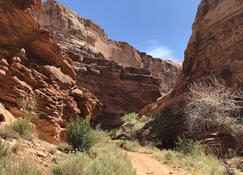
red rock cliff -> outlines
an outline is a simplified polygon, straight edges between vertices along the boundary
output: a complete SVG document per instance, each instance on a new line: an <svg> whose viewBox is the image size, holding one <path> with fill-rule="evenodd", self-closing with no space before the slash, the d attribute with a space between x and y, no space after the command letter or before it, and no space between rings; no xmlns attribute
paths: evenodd
<svg viewBox="0 0 243 175"><path fill-rule="evenodd" d="M0 1L0 88L0 101L15 117L19 117L20 112L19 105L23 98L27 96L35 96L37 101L38 111L41 113L40 118L37 122L37 126L39 130L40 136L50 141L58 140L67 120L68 120L76 115L93 117L99 108L99 103L97 99L84 89L76 88L75 83L76 74L73 68L73 64L71 59L63 54L61 50L46 30L42 29L37 21L31 15L33 8L38 9L35 3L40 4L40 2L28 0L7 0L5 1ZM76 101L77 96L82 107Z"/></svg>
<svg viewBox="0 0 243 175"><path fill-rule="evenodd" d="M114 61L123 66L128 67L140 68L148 70L156 76L161 79L161 89L162 93L167 93L174 85L177 79L181 72L181 65L177 63L170 61L166 61L158 59L155 59L145 53L141 53L134 48L126 42L120 42L114 41L108 38L103 29L93 22L87 19L82 18L76 13L70 10L64 6L58 3L54 0L49 0L43 4L43 11L35 15L41 26L49 29L53 34L55 39L61 48L73 55L81 55L82 52L85 56L102 58L109 60Z"/></svg>
<svg viewBox="0 0 243 175"><path fill-rule="evenodd" d="M167 115L171 116L169 120L169 125L164 128L162 126L155 131L162 140L166 143L173 143L178 135L182 135L182 119L179 114L185 104L184 101L185 94L187 93L187 88L190 83L196 80L200 80L215 76L224 79L230 87L241 83L243 82L243 6L243 0L202 0L202 1L198 9L197 15L194 23L192 35L185 53L185 60L183 64L183 69L182 74L179 78L172 93L143 109L140 113L145 114L157 113L161 111L167 111Z"/></svg>
<svg viewBox="0 0 243 175"><path fill-rule="evenodd" d="M94 122L100 122L105 125L112 126L121 125L120 117L126 113L139 111L148 104L156 100L160 95L160 81L156 78L147 70L139 68L126 68L113 61L104 58L100 53L96 53L92 50L91 46L86 49L77 50L70 48L64 48L74 41L73 47L76 42L81 42L81 40L77 41L73 37L59 37L62 39L57 40L57 35L54 40L50 31L46 28L42 28L36 20L32 17L32 13L40 8L40 1L19 1L9 0L7 1L0 1L0 103L16 117L21 117L20 102L27 96L32 96L36 97L37 106L40 117L36 122L39 135L43 138L51 142L55 142L62 139L66 123L74 116L86 117ZM80 35L79 36L88 42L90 37ZM7 121L6 117L1 115L0 121ZM59 41L61 48L56 44L55 40ZM86 21L87 25L94 25L93 23ZM60 44L61 42L67 42L66 44Z"/></svg>

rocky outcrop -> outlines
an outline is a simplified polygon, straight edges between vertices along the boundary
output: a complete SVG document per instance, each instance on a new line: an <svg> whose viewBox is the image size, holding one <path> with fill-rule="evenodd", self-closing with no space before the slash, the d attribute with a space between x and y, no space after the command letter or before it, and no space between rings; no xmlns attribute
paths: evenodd
<svg viewBox="0 0 243 175"><path fill-rule="evenodd" d="M77 73L77 86L83 87L90 90L98 99L100 99L103 105L103 109L99 115L97 120L105 126L120 126L122 123L120 117L127 113L134 112L139 112L143 107L152 102L161 96L159 87L160 85L160 80L153 77L151 73L144 69L140 69L128 67L124 67L120 65L113 61L104 60L102 59L85 57L82 62L75 62L75 69Z"/></svg>
<svg viewBox="0 0 243 175"><path fill-rule="evenodd" d="M191 38L185 53L185 59L183 66L182 74L176 84L175 87L171 93L165 97L150 105L143 109L140 113L143 114L159 113L159 117L157 117L159 121L169 121L169 125L162 127L152 127L157 136L164 140L162 142L170 144L174 142L177 137L183 133L183 118L180 113L185 105L184 97L187 92L188 85L194 81L203 80L215 76L224 79L230 87L238 84L242 84L243 80L243 51L242 47L243 41L243 2L240 0L202 0L193 26L193 30ZM162 116L161 111L166 112L166 114Z"/></svg>
<svg viewBox="0 0 243 175"><path fill-rule="evenodd" d="M14 117L0 102L0 127L5 125L8 124L9 124L14 121L15 118Z"/></svg>
<svg viewBox="0 0 243 175"><path fill-rule="evenodd" d="M43 28L49 29L53 34L54 38L62 49L64 50L76 61L81 59L84 57L96 57L114 61L123 66L128 67L140 68L149 70L153 74L161 79L161 89L162 93L167 93L174 85L177 79L181 72L181 65L170 61L164 61L159 59L155 59L145 53L141 53L134 48L126 42L117 42L112 40L108 38L103 29L93 22L87 19L82 18L76 13L70 10L64 6L58 3L54 0L49 0L43 4L43 10L41 13L37 13L35 16Z"/></svg>
<svg viewBox="0 0 243 175"><path fill-rule="evenodd" d="M75 82L76 74L73 68L72 61L69 57L62 53L61 49L55 43L48 32L40 27L39 23L31 15L31 7L38 1L17 1L9 0L0 2L0 84L0 101L15 117L19 117L20 113L19 105L24 97L28 96L32 96L36 97L37 105L40 117L36 123L39 130L40 136L50 141L54 141L58 140L67 120L77 115L85 115L88 111L90 118L95 115L100 104L99 101L86 90L76 87ZM38 9L38 7L34 6L34 9ZM78 91L83 93L75 93ZM75 101L78 97L79 101ZM79 105L81 103L86 105Z"/></svg>

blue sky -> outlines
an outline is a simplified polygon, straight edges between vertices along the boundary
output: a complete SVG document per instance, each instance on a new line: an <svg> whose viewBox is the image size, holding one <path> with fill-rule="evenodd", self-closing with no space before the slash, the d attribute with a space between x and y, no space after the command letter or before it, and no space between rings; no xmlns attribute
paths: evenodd
<svg viewBox="0 0 243 175"><path fill-rule="evenodd" d="M100 25L105 31L111 39L119 41L125 41L129 43L139 50L147 52L155 57L170 59L180 61L184 59L184 52L191 34L191 27L195 17L197 8L201 0L71 0L58 0L63 4L80 14L83 17L90 19Z"/></svg>

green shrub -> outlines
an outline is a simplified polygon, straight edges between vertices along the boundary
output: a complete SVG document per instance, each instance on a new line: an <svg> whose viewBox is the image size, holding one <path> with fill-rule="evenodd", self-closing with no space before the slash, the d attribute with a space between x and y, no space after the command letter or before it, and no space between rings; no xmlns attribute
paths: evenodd
<svg viewBox="0 0 243 175"><path fill-rule="evenodd" d="M133 125L133 132L136 133L142 129L145 125L151 121L151 119L147 117L141 117L140 119L136 113L129 113L131 114L126 114L126 115L122 117L122 119L125 123Z"/></svg>
<svg viewBox="0 0 243 175"><path fill-rule="evenodd" d="M190 139L183 139L179 138L176 144L177 145L176 148L177 151L182 153L185 154L193 156L195 155L196 156L201 155L205 153L204 150L203 146L200 143Z"/></svg>
<svg viewBox="0 0 243 175"><path fill-rule="evenodd" d="M123 116L122 119L124 123L124 125L115 133L117 136L122 135L126 135L127 139L131 139L132 140L136 139L136 137L138 133L145 125L151 121L151 118L145 117L141 117L140 119L136 113L131 113Z"/></svg>
<svg viewBox="0 0 243 175"><path fill-rule="evenodd" d="M56 175L112 175L135 175L135 171L133 168L131 163L125 154L124 154L114 145L109 143L105 144L101 143L102 144L98 144L93 147L87 152L80 152L76 154L72 155L58 166L54 167L53 172Z"/></svg>
<svg viewBox="0 0 243 175"><path fill-rule="evenodd" d="M109 134L110 138L112 139L116 138L118 130L118 129L115 128L115 129L110 130L108 134Z"/></svg>
<svg viewBox="0 0 243 175"><path fill-rule="evenodd" d="M88 121L86 120L81 120L81 119L77 117L68 124L66 132L67 138L67 142L71 145L72 145L74 149L77 149L82 151L90 149L94 144L94 137L90 126Z"/></svg>
<svg viewBox="0 0 243 175"><path fill-rule="evenodd" d="M26 119L19 119L15 121L12 125L13 130L20 134L20 136L23 136L29 132L30 132L33 127L30 121Z"/></svg>
<svg viewBox="0 0 243 175"><path fill-rule="evenodd" d="M175 166L182 167L186 170L190 172L191 174L208 175L221 175L225 173L225 169L222 163L222 162L212 155L206 154L201 144L192 140L186 140L178 139L177 146L177 148L173 151L171 150L167 151L164 155L165 163L171 164Z"/></svg>

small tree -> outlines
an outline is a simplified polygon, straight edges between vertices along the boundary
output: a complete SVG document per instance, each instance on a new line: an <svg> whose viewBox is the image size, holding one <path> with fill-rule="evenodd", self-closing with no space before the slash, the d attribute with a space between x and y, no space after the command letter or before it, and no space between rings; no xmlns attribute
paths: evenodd
<svg viewBox="0 0 243 175"><path fill-rule="evenodd" d="M91 128L88 121L87 120L83 120L77 117L71 121L68 125L66 130L67 142L71 145L72 145L74 149L77 149L82 151L90 149L93 146L94 142L94 136L93 136Z"/></svg>

